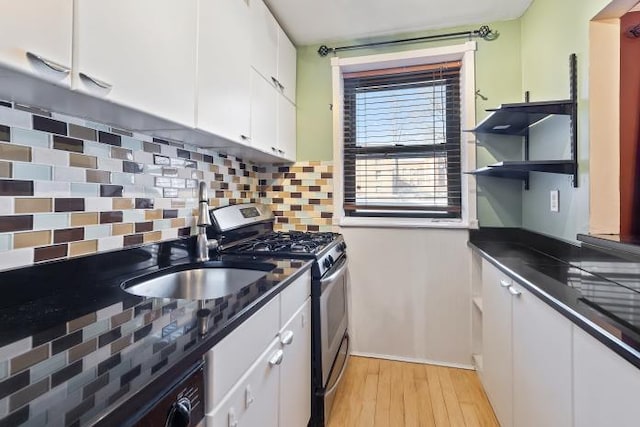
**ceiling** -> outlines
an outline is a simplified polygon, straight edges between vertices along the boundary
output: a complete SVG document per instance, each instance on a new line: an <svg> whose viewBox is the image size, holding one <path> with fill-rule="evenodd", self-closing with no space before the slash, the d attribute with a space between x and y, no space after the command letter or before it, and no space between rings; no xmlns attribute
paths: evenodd
<svg viewBox="0 0 640 427"><path fill-rule="evenodd" d="M296 46L331 41L350 40L360 38L386 35L472 24L483 24L503 20L513 19L521 16L533 0L264 0Z"/></svg>

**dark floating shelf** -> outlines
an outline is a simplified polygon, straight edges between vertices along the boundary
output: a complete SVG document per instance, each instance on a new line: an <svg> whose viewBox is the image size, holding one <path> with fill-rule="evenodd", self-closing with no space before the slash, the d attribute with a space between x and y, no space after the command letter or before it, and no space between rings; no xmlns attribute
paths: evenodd
<svg viewBox="0 0 640 427"><path fill-rule="evenodd" d="M574 175L576 166L573 160L537 160L535 161L504 161L489 165L466 173L478 176L485 176L520 180L525 182L525 188L528 188L529 172L539 172L563 174Z"/></svg>
<svg viewBox="0 0 640 427"><path fill-rule="evenodd" d="M487 166L465 173L480 176L485 176L501 178L514 179L525 181L528 181L529 176L529 172L511 169L507 169L499 167Z"/></svg>
<svg viewBox="0 0 640 427"><path fill-rule="evenodd" d="M502 104L499 108L486 110L492 113L469 132L477 134L521 136L519 140L523 142L524 161L504 161L486 166L466 173L476 175L523 180L525 190L529 190L529 172L539 172L572 175L573 186L578 187L578 125L577 58L575 54L571 54L569 58L570 70L569 76L570 90L570 99L535 102L529 102L529 92L524 93L526 102L518 103ZM562 115L569 116L571 151L571 159L563 160L529 160L529 128L551 115Z"/></svg>
<svg viewBox="0 0 640 427"><path fill-rule="evenodd" d="M575 102L571 100L561 100L557 101L550 101L521 103L503 104L499 108L487 110L493 112L489 116L482 121L476 128L470 131L476 133L524 136L530 127L542 120L551 115L571 115L575 106Z"/></svg>
<svg viewBox="0 0 640 427"><path fill-rule="evenodd" d="M571 175L575 173L575 162L572 160L530 160L526 161L506 161L500 162L490 165L491 168L498 168L508 170L516 170L526 172L541 172L563 174L567 174Z"/></svg>

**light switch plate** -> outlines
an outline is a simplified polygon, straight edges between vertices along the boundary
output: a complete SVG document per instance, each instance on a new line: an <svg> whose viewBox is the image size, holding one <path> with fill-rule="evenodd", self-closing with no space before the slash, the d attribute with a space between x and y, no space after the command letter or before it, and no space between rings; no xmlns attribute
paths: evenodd
<svg viewBox="0 0 640 427"><path fill-rule="evenodd" d="M550 211L553 212L559 212L559 190L551 190L550 193Z"/></svg>

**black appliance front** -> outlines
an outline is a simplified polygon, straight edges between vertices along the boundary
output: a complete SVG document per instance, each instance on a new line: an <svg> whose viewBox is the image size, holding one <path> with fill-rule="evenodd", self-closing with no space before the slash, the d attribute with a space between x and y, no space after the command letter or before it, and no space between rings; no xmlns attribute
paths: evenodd
<svg viewBox="0 0 640 427"><path fill-rule="evenodd" d="M136 427L195 427L203 425L204 415L205 410L204 405L205 394L204 381L204 362L201 362L196 365L186 374L184 378L159 397L159 401L139 420L135 424Z"/></svg>

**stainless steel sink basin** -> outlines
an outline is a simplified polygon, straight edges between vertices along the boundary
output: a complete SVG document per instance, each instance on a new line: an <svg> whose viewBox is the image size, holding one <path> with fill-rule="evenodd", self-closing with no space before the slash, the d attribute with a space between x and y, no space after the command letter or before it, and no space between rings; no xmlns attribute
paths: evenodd
<svg viewBox="0 0 640 427"><path fill-rule="evenodd" d="M148 276L143 276L123 282L122 287L125 291L134 295L148 297L198 300L207 299L213 299L237 293L243 288L265 276L274 266L270 264L260 264L251 268L243 268L236 266L212 265L195 268L184 268L177 271L158 272Z"/></svg>

